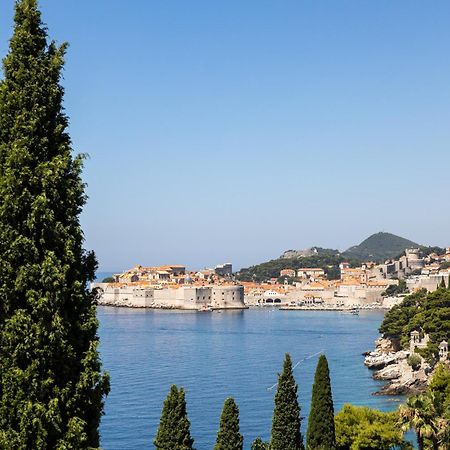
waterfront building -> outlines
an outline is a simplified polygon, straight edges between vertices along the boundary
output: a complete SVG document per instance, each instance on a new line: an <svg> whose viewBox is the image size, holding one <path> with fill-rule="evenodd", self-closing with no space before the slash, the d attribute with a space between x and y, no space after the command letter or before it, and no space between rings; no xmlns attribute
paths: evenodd
<svg viewBox="0 0 450 450"><path fill-rule="evenodd" d="M245 308L244 299L244 288L240 285L217 285L198 286L194 285L184 286L179 286L173 285L169 287L160 287L137 283L133 284L105 283L93 283L92 288L97 289L98 295L98 304L103 305L136 307L145 308L167 308L197 310L205 309L209 307L220 309L240 309Z"/></svg>

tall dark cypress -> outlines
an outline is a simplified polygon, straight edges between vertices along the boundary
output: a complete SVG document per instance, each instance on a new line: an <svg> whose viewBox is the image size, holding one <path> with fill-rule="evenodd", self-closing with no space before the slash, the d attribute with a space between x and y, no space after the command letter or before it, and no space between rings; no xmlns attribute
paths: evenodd
<svg viewBox="0 0 450 450"><path fill-rule="evenodd" d="M291 357L286 353L282 372L278 377L278 385L275 397L275 407L273 416L270 446L271 450L304 450L302 436L300 430L301 423L300 412L300 408L297 397L297 386L293 374Z"/></svg>
<svg viewBox="0 0 450 450"><path fill-rule="evenodd" d="M240 433L239 422L239 409L233 398L229 398L225 401L221 416L219 429L215 446L214 445L214 450L243 450L243 437Z"/></svg>
<svg viewBox="0 0 450 450"><path fill-rule="evenodd" d="M179 389L174 385L172 385L168 395L164 402L161 416L160 423L154 443L157 450L193 450L193 440L190 434L190 423L188 419L186 407L185 394L183 388Z"/></svg>
<svg viewBox="0 0 450 450"><path fill-rule="evenodd" d="M86 198L81 177L82 157L73 157L70 138L67 132L68 119L62 105L64 91L60 83L66 45L58 46L47 42L46 28L42 23L36 0L17 0L15 6L15 25L8 54L3 61L4 77L0 84L0 402L0 448L17 449L51 449L55 448L80 449L99 447L98 427L103 408L103 399L109 388L108 376L102 375L97 348L98 343L95 298L89 291L88 282L93 279L97 263L94 254L85 252L79 217Z"/></svg>
<svg viewBox="0 0 450 450"><path fill-rule="evenodd" d="M252 442L251 449L252 450L269 450L269 443L264 442L260 437L258 437Z"/></svg>
<svg viewBox="0 0 450 450"><path fill-rule="evenodd" d="M318 362L315 375L312 393L312 397L310 413L308 422L307 437L307 450L336 450L335 433L334 410L328 364L325 355L321 355Z"/></svg>

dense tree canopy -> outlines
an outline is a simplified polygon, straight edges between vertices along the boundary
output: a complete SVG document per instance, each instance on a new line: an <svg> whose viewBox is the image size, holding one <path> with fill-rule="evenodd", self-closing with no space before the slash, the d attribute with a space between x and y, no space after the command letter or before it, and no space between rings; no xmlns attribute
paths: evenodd
<svg viewBox="0 0 450 450"><path fill-rule="evenodd" d="M318 362L315 374L309 418L308 422L307 437L307 450L335 450L336 446L335 437L334 409L332 395L330 377L328 363L325 355L321 355Z"/></svg>
<svg viewBox="0 0 450 450"><path fill-rule="evenodd" d="M71 143L67 130L68 120L62 105L64 91L60 84L66 46L47 42L46 28L42 23L36 0L18 0L15 9L15 25L9 52L3 62L4 78L0 84L0 243L0 449L44 449L48 448L81 449L99 446L98 428L103 406L103 398L109 388L108 377L102 375L97 349L98 342L95 300L88 288L89 281L93 280L96 264L94 254L83 251L83 235L78 218L86 199L81 178L82 157L72 157Z"/></svg>
<svg viewBox="0 0 450 450"><path fill-rule="evenodd" d="M265 442L259 437L253 441L251 446L251 450L269 450L270 448L269 443Z"/></svg>
<svg viewBox="0 0 450 450"><path fill-rule="evenodd" d="M442 287L428 294L426 291L421 291L406 297L404 301L399 305L394 307L386 313L384 320L380 328L380 332L388 336L400 339L403 347L407 347L410 339L410 333L414 330L422 331L430 335L430 341L427 348L422 350L418 350L422 355L428 359L435 357L438 352L438 346L441 341L450 339L450 290Z"/></svg>
<svg viewBox="0 0 450 450"><path fill-rule="evenodd" d="M292 363L290 355L286 353L282 372L278 378L278 385L275 397L275 407L273 415L271 440L270 445L271 450L304 450L302 435L300 431L301 420L300 415L300 408L297 397L297 385L294 378L292 368Z"/></svg>
<svg viewBox="0 0 450 450"><path fill-rule="evenodd" d="M193 450L193 440L190 433L190 423L188 419L186 407L185 394L183 388L179 389L173 384L163 405L160 423L154 443L156 450Z"/></svg>
<svg viewBox="0 0 450 450"><path fill-rule="evenodd" d="M439 363L436 367L429 385L426 392L422 394L408 398L407 402L399 407L400 424L404 432L413 429L416 433L419 450L442 450L450 448L450 369L446 363Z"/></svg>
<svg viewBox="0 0 450 450"><path fill-rule="evenodd" d="M239 426L239 410L233 398L228 398L225 402L221 416L219 429L215 446L214 445L214 450L242 450L243 446L243 437L240 433Z"/></svg>
<svg viewBox="0 0 450 450"><path fill-rule="evenodd" d="M338 254L325 254L299 258L280 258L272 260L247 268L241 269L236 275L239 280L244 281L254 281L259 282L273 278L278 278L281 270L289 268L297 270L297 269L310 267L315 268L323 268L329 279L339 279L340 275L339 264L344 261L349 261L352 266L356 266L360 264L360 260L349 260Z"/></svg>
<svg viewBox="0 0 450 450"><path fill-rule="evenodd" d="M336 441L338 450L390 450L395 448L400 449L413 449L404 439L403 434L398 423L399 418L397 412L385 413L365 407L360 407L346 404L343 408L336 416Z"/></svg>

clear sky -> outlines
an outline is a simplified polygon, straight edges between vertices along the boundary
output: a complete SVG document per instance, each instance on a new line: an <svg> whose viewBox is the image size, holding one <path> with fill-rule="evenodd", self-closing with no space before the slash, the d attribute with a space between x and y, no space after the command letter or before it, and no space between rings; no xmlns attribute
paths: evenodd
<svg viewBox="0 0 450 450"><path fill-rule="evenodd" d="M284 250L315 245L344 249L379 231L389 231L423 244L450 245L450 2L441 0L430 2L410 0L342 0L338 1L266 0L40 0L51 38L70 43L64 78L65 99L75 151L89 153L84 174L90 199L82 218L87 247L96 250L102 271L117 270L136 264L184 263L193 269L230 261L238 268L278 256ZM6 53L12 25L13 0L0 0L0 53Z"/></svg>

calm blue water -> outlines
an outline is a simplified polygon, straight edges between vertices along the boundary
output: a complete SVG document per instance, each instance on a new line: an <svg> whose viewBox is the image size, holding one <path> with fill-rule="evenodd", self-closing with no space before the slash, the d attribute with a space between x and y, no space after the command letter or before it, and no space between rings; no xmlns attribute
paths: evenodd
<svg viewBox="0 0 450 450"><path fill-rule="evenodd" d="M162 403L172 382L186 389L191 430L197 450L210 450L213 446L223 402L227 396L233 396L240 407L241 430L245 438L244 448L248 448L255 437L269 438L273 406L274 389L269 389L276 381L276 374L280 370L285 352L290 352L294 363L323 350L327 356L330 365L335 406L338 410L346 402L389 410L397 407L399 399L372 396L379 386L364 366L362 352L372 348L383 313L376 311L362 312L359 317L339 312L311 312L256 309L237 312L207 313L160 311L100 307L97 312L100 322L101 352L104 366L111 374L112 390L106 402L106 412L101 425L102 445L105 450L153 448L152 442L158 425ZM304 360L295 370L303 416L308 415L313 375L318 356Z"/></svg>

